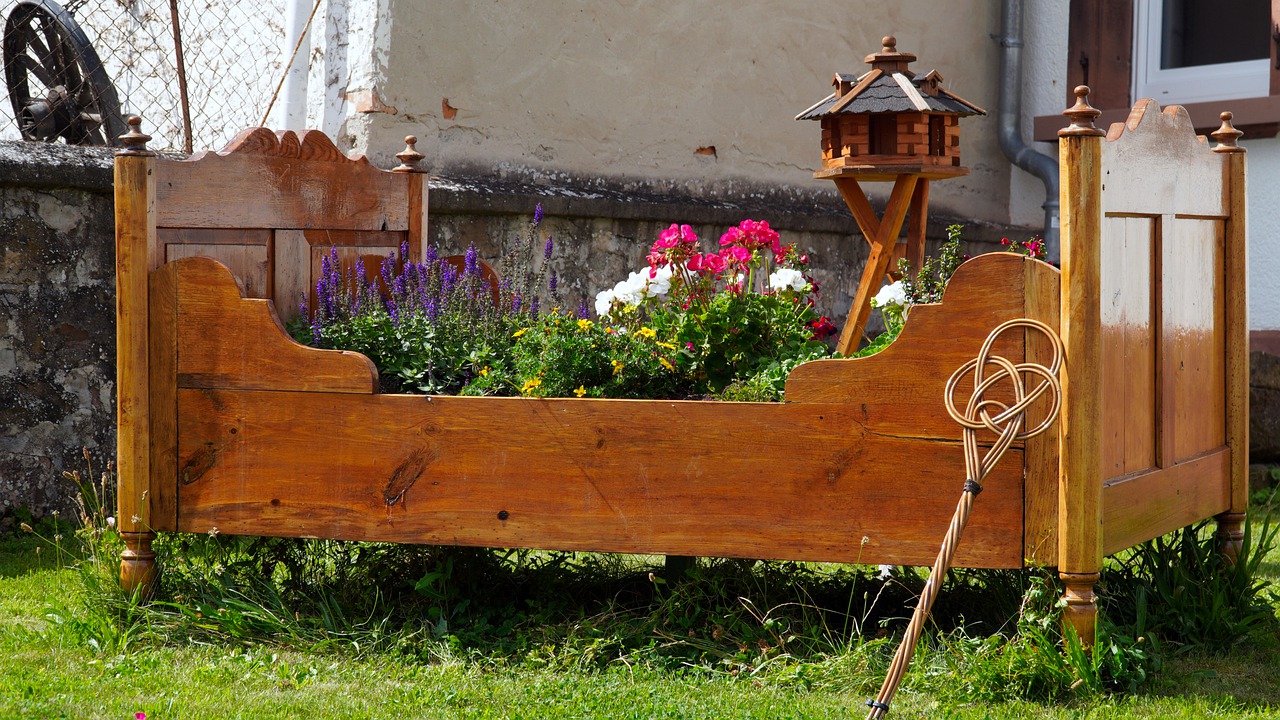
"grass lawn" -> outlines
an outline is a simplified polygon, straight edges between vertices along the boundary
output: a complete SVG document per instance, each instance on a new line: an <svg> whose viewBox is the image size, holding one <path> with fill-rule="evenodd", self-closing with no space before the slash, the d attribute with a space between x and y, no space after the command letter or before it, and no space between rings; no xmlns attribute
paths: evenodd
<svg viewBox="0 0 1280 720"><path fill-rule="evenodd" d="M0 718L134 718L137 711L149 718L306 718L830 718L865 718L863 702L879 688L890 642L854 642L822 652L773 654L765 663L685 661L661 651L682 641L659 631L646 647L619 648L611 639L611 623L567 598L569 611L559 621L573 642L556 646L541 635L514 651L488 653L447 637L413 645L367 648L350 639L331 643L282 641L267 634L153 633L146 620L133 624L134 636L121 637L84 610L86 588L79 569L58 566L47 547L37 555L38 541L28 535L0 540ZM889 717L900 718L1280 718L1280 640L1272 623L1267 631L1253 633L1227 654L1164 649L1161 666L1136 694L1068 694L1052 701L1019 701L1016 689L997 701L973 696L964 689L972 675L988 672L994 659L975 661L973 648L945 633L919 653ZM1260 567L1262 578L1280 585L1280 550L1273 549Z"/></svg>

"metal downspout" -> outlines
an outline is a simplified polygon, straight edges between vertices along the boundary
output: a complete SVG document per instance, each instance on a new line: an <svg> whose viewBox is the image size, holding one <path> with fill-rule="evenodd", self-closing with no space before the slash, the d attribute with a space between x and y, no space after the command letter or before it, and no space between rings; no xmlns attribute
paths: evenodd
<svg viewBox="0 0 1280 720"><path fill-rule="evenodd" d="M1023 2L1019 0L1002 0L1002 32L997 39L1001 47L999 79L998 136L1000 147L1007 158L1018 167L1036 176L1045 185L1046 199L1043 205L1045 213L1043 236L1048 260L1056 264L1059 260L1059 187L1058 163L1056 159L1036 151L1024 141L1022 133L1022 32Z"/></svg>

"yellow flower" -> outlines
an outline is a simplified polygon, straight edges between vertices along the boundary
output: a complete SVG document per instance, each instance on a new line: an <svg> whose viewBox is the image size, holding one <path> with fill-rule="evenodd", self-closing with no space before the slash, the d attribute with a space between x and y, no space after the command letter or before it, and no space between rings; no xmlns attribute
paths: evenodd
<svg viewBox="0 0 1280 720"><path fill-rule="evenodd" d="M580 385L579 387L572 392L578 397L583 397L587 392L584 385Z"/></svg>
<svg viewBox="0 0 1280 720"><path fill-rule="evenodd" d="M525 334L528 328L523 328L513 333L512 338L518 338Z"/></svg>
<svg viewBox="0 0 1280 720"><path fill-rule="evenodd" d="M479 372L480 377L487 377L490 371L490 367L485 365Z"/></svg>
<svg viewBox="0 0 1280 720"><path fill-rule="evenodd" d="M624 367L624 363L617 360L612 360L611 362L613 369L613 375L616 375L620 373Z"/></svg>
<svg viewBox="0 0 1280 720"><path fill-rule="evenodd" d="M659 361L664 367L670 371L675 371L675 367L670 361L665 358L660 357Z"/></svg>
<svg viewBox="0 0 1280 720"><path fill-rule="evenodd" d="M534 389L542 384L542 380L536 377L525 381L521 389L521 394L529 394Z"/></svg>
<svg viewBox="0 0 1280 720"><path fill-rule="evenodd" d="M656 337L656 331L652 329L645 326L642 326L635 334L643 337L651 339Z"/></svg>
<svg viewBox="0 0 1280 720"><path fill-rule="evenodd" d="M678 349L674 344L659 341L655 343L657 346L672 350Z"/></svg>
<svg viewBox="0 0 1280 720"><path fill-rule="evenodd" d="M584 332L591 328L594 323L590 320L586 319L578 319L577 324L579 330Z"/></svg>

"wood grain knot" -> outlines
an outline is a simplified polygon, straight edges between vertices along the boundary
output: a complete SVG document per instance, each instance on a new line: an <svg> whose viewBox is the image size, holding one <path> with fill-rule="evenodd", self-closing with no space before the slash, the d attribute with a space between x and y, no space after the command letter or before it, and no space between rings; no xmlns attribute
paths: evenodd
<svg viewBox="0 0 1280 720"><path fill-rule="evenodd" d="M186 459L179 471L179 480L182 485L190 485L196 482L213 468L216 464L218 455L221 448L211 443L206 443L205 447L198 450Z"/></svg>
<svg viewBox="0 0 1280 720"><path fill-rule="evenodd" d="M391 507L402 501L408 491L436 459L436 454L420 449L412 452L394 471L384 491L384 499L387 506Z"/></svg>

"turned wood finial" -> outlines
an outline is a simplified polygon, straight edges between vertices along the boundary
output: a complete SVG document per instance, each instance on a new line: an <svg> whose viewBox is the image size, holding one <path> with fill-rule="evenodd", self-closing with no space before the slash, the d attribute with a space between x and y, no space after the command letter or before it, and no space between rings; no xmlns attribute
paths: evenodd
<svg viewBox="0 0 1280 720"><path fill-rule="evenodd" d="M1213 148L1213 152L1224 153L1244 153L1246 149L1238 146L1237 142L1243 133L1232 125L1233 113L1229 112L1220 113L1221 127L1209 135L1219 143Z"/></svg>
<svg viewBox="0 0 1280 720"><path fill-rule="evenodd" d="M152 137L141 132L141 125L142 119L137 115L128 116L126 121L129 128L129 132L117 138L123 147L115 152L118 155L149 156L155 155L145 146Z"/></svg>
<svg viewBox="0 0 1280 720"><path fill-rule="evenodd" d="M426 156L416 150L416 144L417 140L416 136L410 135L405 137L406 148L395 155L402 163L398 166L392 169L393 172L427 172L421 166L421 162Z"/></svg>
<svg viewBox="0 0 1280 720"><path fill-rule="evenodd" d="M880 52L867 55L863 60L883 72L901 72L906 71L909 64L918 58L912 53L899 52L896 47L897 43L896 37L892 35L887 35L882 38L882 48Z"/></svg>
<svg viewBox="0 0 1280 720"><path fill-rule="evenodd" d="M1062 113L1071 120L1071 125L1058 131L1059 137L1083 136L1104 136L1105 132L1101 129L1094 126L1094 121L1102 112L1091 106L1087 100L1091 89L1085 85L1080 85L1075 88L1076 101L1074 105Z"/></svg>

